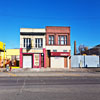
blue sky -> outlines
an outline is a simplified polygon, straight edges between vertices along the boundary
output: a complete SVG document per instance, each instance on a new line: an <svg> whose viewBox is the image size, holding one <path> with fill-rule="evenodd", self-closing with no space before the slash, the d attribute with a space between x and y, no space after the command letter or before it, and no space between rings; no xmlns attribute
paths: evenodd
<svg viewBox="0 0 100 100"><path fill-rule="evenodd" d="M0 0L0 41L5 42L6 44L6 48L19 48L20 40L20 28L45 28L45 26L70 26L71 28L71 38L72 54L73 52L73 43L75 39L77 42L77 46L80 46L78 45L83 44L90 47L100 44L100 1L98 0Z"/></svg>

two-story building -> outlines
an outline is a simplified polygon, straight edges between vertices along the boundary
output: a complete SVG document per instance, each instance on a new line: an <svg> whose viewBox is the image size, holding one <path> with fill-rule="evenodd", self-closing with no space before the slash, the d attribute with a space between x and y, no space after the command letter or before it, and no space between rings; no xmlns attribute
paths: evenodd
<svg viewBox="0 0 100 100"><path fill-rule="evenodd" d="M71 64L70 57L71 52L70 41L70 27L58 27L48 26L44 29L39 29L25 28L21 28L20 31L20 67L23 68L39 68L43 67L58 68L70 68L70 62Z"/></svg>
<svg viewBox="0 0 100 100"><path fill-rule="evenodd" d="M47 62L46 60L46 64L47 68L49 66L52 68L70 68L71 66L70 56L71 52L70 41L70 27L57 27L50 26L46 27L46 54L47 52L46 58Z"/></svg>
<svg viewBox="0 0 100 100"><path fill-rule="evenodd" d="M45 67L44 60L45 56L44 58L45 50L45 33L46 35L45 29L37 29L25 28L21 28L20 31L20 67L23 68L38 68Z"/></svg>

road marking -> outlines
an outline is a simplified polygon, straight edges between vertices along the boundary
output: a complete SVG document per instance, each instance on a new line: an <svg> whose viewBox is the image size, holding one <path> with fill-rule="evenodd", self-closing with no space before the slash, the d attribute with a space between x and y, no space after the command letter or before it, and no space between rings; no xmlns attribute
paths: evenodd
<svg viewBox="0 0 100 100"><path fill-rule="evenodd" d="M56 76L57 78L57 76L62 77L66 76L64 77L71 76L75 76L73 77L78 76L82 76L80 74L76 74L68 73L59 73L59 72L53 75L37 75L39 74L35 75L34 76L47 76L52 77ZM14 77L18 77L29 76L27 75L19 75L8 72L5 73L7 74ZM34 77L32 76L34 75L29 75L31 76Z"/></svg>
<svg viewBox="0 0 100 100"><path fill-rule="evenodd" d="M9 74L11 76L18 76L16 74L8 73L6 74Z"/></svg>

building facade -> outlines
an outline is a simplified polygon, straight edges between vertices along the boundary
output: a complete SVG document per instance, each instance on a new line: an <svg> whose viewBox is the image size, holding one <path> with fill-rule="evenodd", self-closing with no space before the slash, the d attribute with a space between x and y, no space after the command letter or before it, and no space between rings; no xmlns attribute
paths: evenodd
<svg viewBox="0 0 100 100"><path fill-rule="evenodd" d="M20 49L6 49L5 54L5 60L9 59L11 62L11 66L19 66L20 54ZM1 52L1 60L3 63L4 59L4 52Z"/></svg>
<svg viewBox="0 0 100 100"><path fill-rule="evenodd" d="M70 56L71 52L70 41L70 27L50 27L48 26L44 29L37 29L25 28L21 28L20 31L20 67L23 68L42 68L40 67L48 68L46 67L55 68L70 68L71 64Z"/></svg>
<svg viewBox="0 0 100 100"><path fill-rule="evenodd" d="M54 27L50 26L52 27L46 27L46 52L47 54L46 59L49 60L45 62L47 62L46 65L51 67L52 68L70 68L70 54L71 50L70 45L70 27Z"/></svg>
<svg viewBox="0 0 100 100"><path fill-rule="evenodd" d="M38 68L45 67L45 33L46 35L45 29L37 29L25 28L21 28L20 31L20 67L23 68Z"/></svg>
<svg viewBox="0 0 100 100"><path fill-rule="evenodd" d="M4 54L5 50L5 43L4 43L0 41L0 69L2 65L3 66L4 63L2 62L2 51ZM5 55L3 58L4 59L5 59Z"/></svg>

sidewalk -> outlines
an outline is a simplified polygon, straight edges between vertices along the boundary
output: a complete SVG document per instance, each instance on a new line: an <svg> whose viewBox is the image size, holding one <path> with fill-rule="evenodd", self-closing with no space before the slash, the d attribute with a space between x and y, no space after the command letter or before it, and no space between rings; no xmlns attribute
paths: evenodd
<svg viewBox="0 0 100 100"><path fill-rule="evenodd" d="M70 68L72 69L64 68L35 68L29 69L31 68L25 68L27 69L22 68L14 69L14 68L10 71L13 72L30 72L28 73L33 72L100 72L100 68Z"/></svg>
<svg viewBox="0 0 100 100"><path fill-rule="evenodd" d="M92 71L89 70L91 69L69 69L71 70L67 69L52 69L48 68L50 69L16 69L18 70L14 69L12 71L6 72L0 72L0 77L47 77L45 76L52 77L67 77L65 76L71 77L69 76L74 77L100 77L100 72Z"/></svg>
<svg viewBox="0 0 100 100"><path fill-rule="evenodd" d="M100 68L70 68L72 69L64 68L13 68L12 67L11 72L47 72L58 71L62 71L75 72L100 72ZM6 68L0 68L0 72L2 72L6 71Z"/></svg>
<svg viewBox="0 0 100 100"><path fill-rule="evenodd" d="M48 72L44 73L42 72L36 73L38 72L30 73L24 73L26 72L21 73L17 72L18 73L6 72L0 72L0 77L100 77L100 73L88 73L84 72L82 73L68 72L50 72L46 73Z"/></svg>

